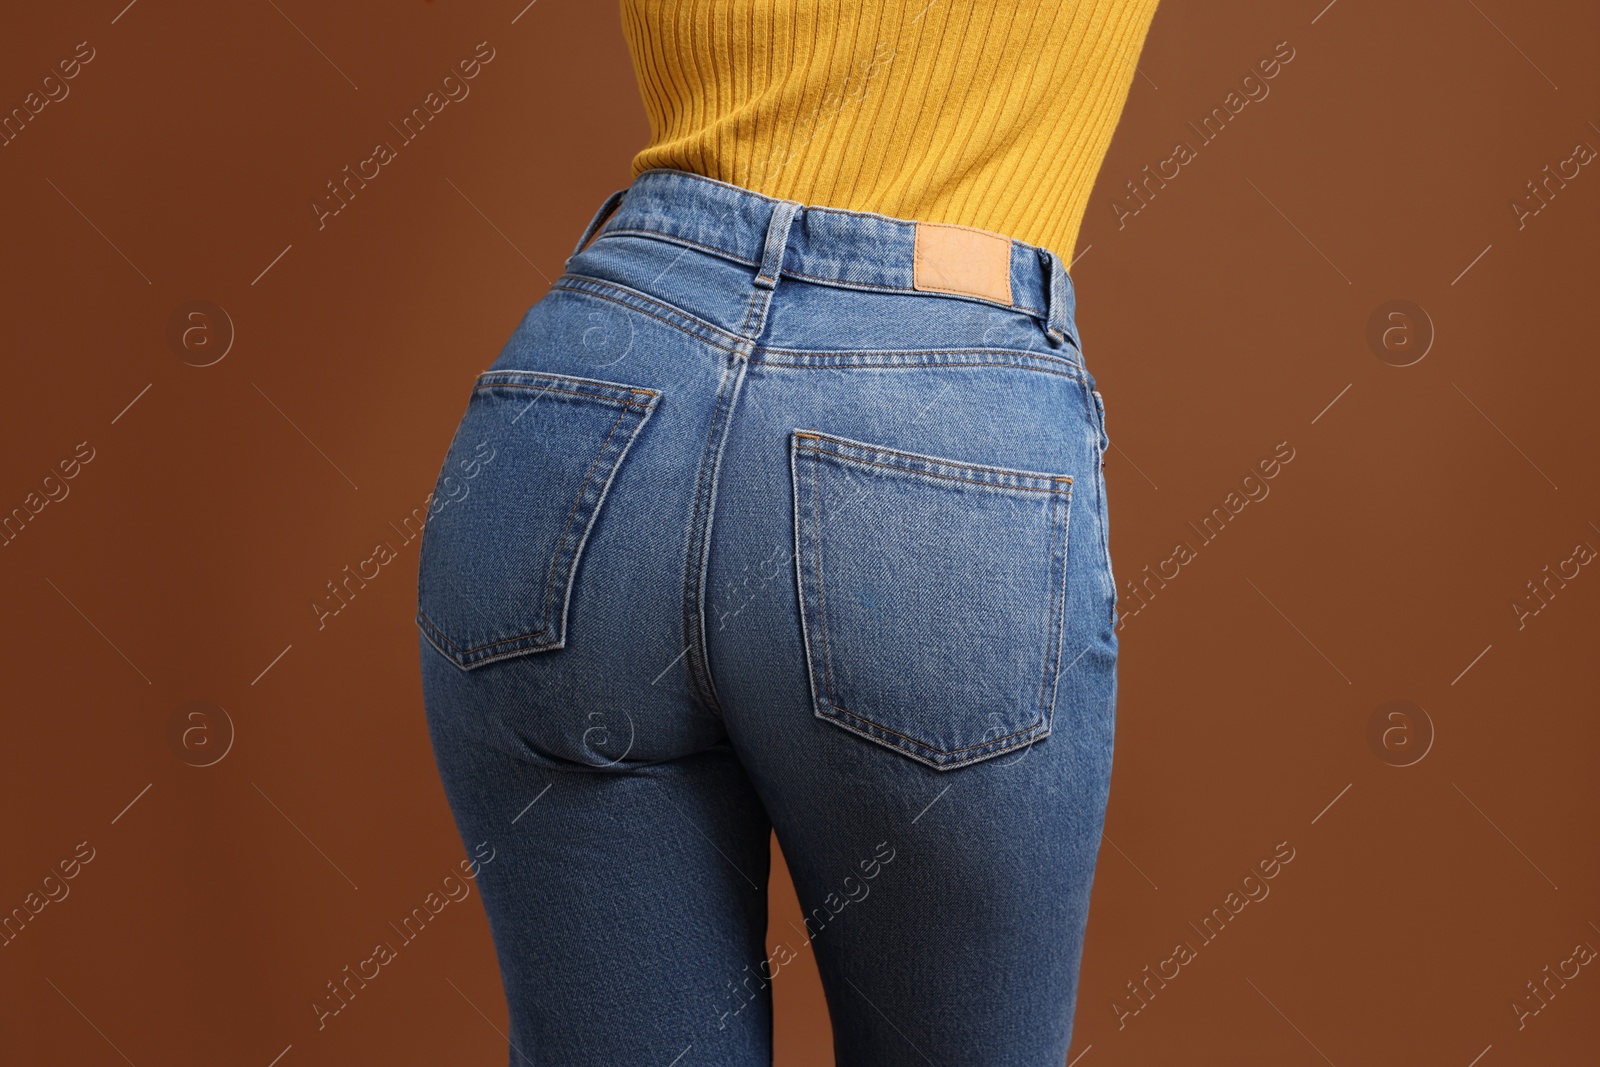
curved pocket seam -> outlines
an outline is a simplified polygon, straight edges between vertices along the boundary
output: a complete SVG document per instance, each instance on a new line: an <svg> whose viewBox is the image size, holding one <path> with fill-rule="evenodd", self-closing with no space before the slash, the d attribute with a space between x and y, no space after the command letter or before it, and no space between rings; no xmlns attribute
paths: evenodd
<svg viewBox="0 0 1600 1067"><path fill-rule="evenodd" d="M548 613L556 581L565 553L573 518L577 514L578 506L587 490L590 479L625 416L625 412L619 414L586 471L564 523L548 575L543 600L547 622L537 630L464 649L459 648L439 631L438 627L419 608L419 615L440 638L463 655L540 636L552 628ZM572 393L581 396L586 394Z"/></svg>
<svg viewBox="0 0 1600 1067"><path fill-rule="evenodd" d="M465 648L450 639L419 604L416 620L431 643L461 668L468 669L519 653L528 653L563 647L565 604L560 615L552 618L551 607L560 575L566 572L568 592L588 533L608 494L609 485L636 435L653 412L660 397L659 391L539 372L505 371L484 371L474 383L472 394L499 388L558 393L618 409L616 417L586 470L567 514L551 560L542 599L543 624L534 630ZM620 428L631 416L634 420L590 511L590 524L575 542L571 536L573 523L592 481ZM587 386L579 389L560 388L554 385L533 385L511 380L491 380L502 376L543 379ZM465 659L476 653L513 646L532 640L536 643L465 663ZM536 641L554 629L559 636L554 640ZM615 396L615 392L634 394L627 397ZM634 399L642 394L647 400Z"/></svg>

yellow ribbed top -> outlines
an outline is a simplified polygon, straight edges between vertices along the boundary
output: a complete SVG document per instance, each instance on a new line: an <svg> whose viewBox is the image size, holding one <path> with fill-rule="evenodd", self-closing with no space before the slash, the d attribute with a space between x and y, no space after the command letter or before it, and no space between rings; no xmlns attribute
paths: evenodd
<svg viewBox="0 0 1600 1067"><path fill-rule="evenodd" d="M1047 247L1069 262L1087 200L1120 116L1157 0L703 0L621 0L623 25L653 137L632 161L633 175L657 166L691 171L778 198L899 217L974 226Z"/></svg>

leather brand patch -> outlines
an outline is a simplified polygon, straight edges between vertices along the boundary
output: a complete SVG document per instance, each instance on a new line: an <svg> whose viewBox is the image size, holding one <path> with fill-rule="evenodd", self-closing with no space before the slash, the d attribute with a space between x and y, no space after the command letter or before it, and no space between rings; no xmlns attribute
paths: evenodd
<svg viewBox="0 0 1600 1067"><path fill-rule="evenodd" d="M918 290L956 293L978 297L1007 305L1013 305L1011 286L1011 239L1001 234L966 226L917 221L915 225L913 287Z"/></svg>

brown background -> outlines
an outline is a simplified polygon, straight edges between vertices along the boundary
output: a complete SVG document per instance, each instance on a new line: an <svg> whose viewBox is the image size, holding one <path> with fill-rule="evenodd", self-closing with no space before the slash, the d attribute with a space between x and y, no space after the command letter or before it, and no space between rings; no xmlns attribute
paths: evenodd
<svg viewBox="0 0 1600 1067"><path fill-rule="evenodd" d="M1510 201L1581 142L1600 148L1600 14L1586 3L1165 0L1075 253L1080 325L1110 412L1114 563L1125 581L1156 567L1279 441L1296 450L1260 499L1139 606L1126 589L1117 768L1092 913L1072 1057L1077 1064L1590 1064L1600 1032L1600 963L1586 966L1520 1029L1512 1004L1581 942L1600 948L1595 756L1600 565L1584 566L1519 628L1514 602L1581 544L1600 549L1593 247L1600 232L1600 165L1585 166L1519 229ZM202 3L111 0L8 10L0 58L0 108L12 109L83 39L96 56L0 155L5 363L0 508L9 514L84 440L94 457L0 554L5 616L2 910L20 906L82 841L95 858L0 951L0 1061L23 1064L503 1064L505 1011L482 907L456 904L320 1033L309 1003L464 857L431 761L415 672L413 543L320 631L309 603L426 498L472 375L488 364L648 135L613 3ZM308 204L482 40L497 51L470 88L320 232ZM1283 40L1296 56L1220 136L1119 229L1111 201ZM1283 841L1295 859L1136 1015L1129 987ZM820 987L800 963L775 981L780 1065L830 1063ZM199 298L224 308L236 336L219 363L189 365L227 338L219 319L186 350L166 337L175 309ZM1426 312L1390 338L1427 354L1412 366L1366 336L1375 309L1403 298ZM1369 741L1369 719L1391 699L1420 705L1385 741ZM170 739L175 714L192 699L216 704L183 745ZM786 879L777 878L774 925L797 914Z"/></svg>

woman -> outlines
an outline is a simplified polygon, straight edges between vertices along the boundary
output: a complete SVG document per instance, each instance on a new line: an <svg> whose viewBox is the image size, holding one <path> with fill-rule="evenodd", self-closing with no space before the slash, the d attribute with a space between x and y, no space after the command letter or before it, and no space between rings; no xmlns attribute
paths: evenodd
<svg viewBox="0 0 1600 1067"><path fill-rule="evenodd" d="M757 1064L771 1061L771 983L805 952L817 956L841 1065L1063 1064L1111 771L1117 642L1104 487L1105 414L1081 351L1065 261L1126 94L1156 0L1067 3L622 0L623 23L654 135L633 162L634 182L602 203L559 277L475 384L441 472L420 560L421 671L434 750L463 841L495 858L478 872L510 1007L513 1064ZM770 833L775 829L806 915L803 927L766 931Z"/></svg>

